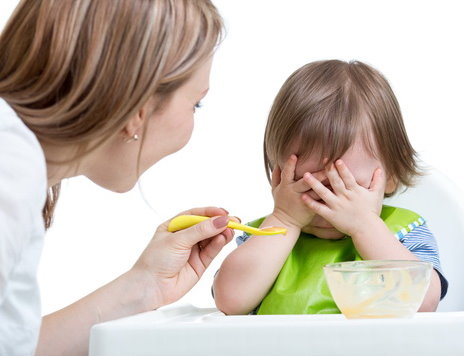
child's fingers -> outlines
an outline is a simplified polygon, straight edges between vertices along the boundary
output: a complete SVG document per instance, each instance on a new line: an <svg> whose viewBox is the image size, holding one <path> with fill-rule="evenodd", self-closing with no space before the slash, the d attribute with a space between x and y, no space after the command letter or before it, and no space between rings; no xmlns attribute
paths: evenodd
<svg viewBox="0 0 464 356"><path fill-rule="evenodd" d="M297 156L292 154L287 161L284 166L281 175L281 180L285 182L286 183L291 183L294 181L295 171L297 160Z"/></svg>
<svg viewBox="0 0 464 356"><path fill-rule="evenodd" d="M304 178L299 179L296 183L295 181L294 190L297 192L302 193L307 191L311 189L311 188L307 182ZM316 179L321 182L325 180L327 177L325 171L319 171L311 174Z"/></svg>
<svg viewBox="0 0 464 356"><path fill-rule="evenodd" d="M303 178L295 182L293 188L295 192L301 193L306 192L311 189L311 188L307 181Z"/></svg>
<svg viewBox="0 0 464 356"><path fill-rule="evenodd" d="M281 171L279 166L277 165L276 164L272 172L271 181L271 186L273 190L275 188L280 184L281 180Z"/></svg>
<svg viewBox="0 0 464 356"><path fill-rule="evenodd" d="M311 189L327 204L331 205L336 197L331 191L318 180L313 176L309 173L308 172L304 174L303 178Z"/></svg>
<svg viewBox="0 0 464 356"><path fill-rule="evenodd" d="M382 169L378 168L374 173L369 187L369 190L374 191L382 191L382 193L385 189L386 181L385 176L383 173Z"/></svg>
<svg viewBox="0 0 464 356"><path fill-rule="evenodd" d="M327 175L324 169L310 174L314 175L312 176L314 177L321 182L323 182L327 177Z"/></svg>
<svg viewBox="0 0 464 356"><path fill-rule="evenodd" d="M341 159L340 159L335 162L335 166L339 174L339 175L343 181L346 188L350 190L355 189L358 185L355 178L354 177L351 172L345 164Z"/></svg>
<svg viewBox="0 0 464 356"><path fill-rule="evenodd" d="M326 205L319 202L310 197L308 194L304 193L301 197L304 203L311 211L320 216L326 219L328 216L330 212L330 208Z"/></svg>
<svg viewBox="0 0 464 356"><path fill-rule="evenodd" d="M335 164L329 164L331 165L326 168L326 171L327 177L333 190L336 194L342 194L346 189L345 185L337 170L334 165Z"/></svg>

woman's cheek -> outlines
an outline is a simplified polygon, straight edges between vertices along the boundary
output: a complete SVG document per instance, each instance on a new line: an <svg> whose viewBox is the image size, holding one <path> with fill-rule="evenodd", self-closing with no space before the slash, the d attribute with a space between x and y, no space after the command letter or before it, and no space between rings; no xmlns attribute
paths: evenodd
<svg viewBox="0 0 464 356"><path fill-rule="evenodd" d="M172 134L170 138L171 141L174 146L174 150L176 151L184 147L189 141L192 135L194 127L194 121L193 114L184 114L179 120L173 121Z"/></svg>

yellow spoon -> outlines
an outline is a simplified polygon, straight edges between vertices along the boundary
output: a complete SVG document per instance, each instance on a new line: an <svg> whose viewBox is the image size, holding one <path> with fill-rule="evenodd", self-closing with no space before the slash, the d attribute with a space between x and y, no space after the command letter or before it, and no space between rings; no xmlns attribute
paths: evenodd
<svg viewBox="0 0 464 356"><path fill-rule="evenodd" d="M206 220L211 217L200 216L194 215L181 215L176 217L171 220L168 226L168 231L173 232L184 229L188 228L198 223ZM229 220L228 225L229 228L236 229L246 232L253 235L271 235L286 234L287 229L278 227L255 228L245 225Z"/></svg>

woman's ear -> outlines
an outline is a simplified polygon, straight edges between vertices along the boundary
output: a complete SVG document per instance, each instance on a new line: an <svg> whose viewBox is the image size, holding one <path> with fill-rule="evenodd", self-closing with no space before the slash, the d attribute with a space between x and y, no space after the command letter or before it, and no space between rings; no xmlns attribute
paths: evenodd
<svg viewBox="0 0 464 356"><path fill-rule="evenodd" d="M136 135L140 136L142 132L145 122L147 118L148 109L146 104L134 115L129 119L125 125L122 130L122 135L128 139L132 138Z"/></svg>

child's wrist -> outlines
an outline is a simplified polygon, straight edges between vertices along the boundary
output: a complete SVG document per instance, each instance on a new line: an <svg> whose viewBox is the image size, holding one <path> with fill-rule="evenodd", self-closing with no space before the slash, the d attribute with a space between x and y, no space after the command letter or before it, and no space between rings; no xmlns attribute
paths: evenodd
<svg viewBox="0 0 464 356"><path fill-rule="evenodd" d="M288 229L296 229L301 230L302 226L299 222L294 219L288 214L282 211L275 209L274 210L271 215L273 218L277 220L277 223L283 227L285 227Z"/></svg>
<svg viewBox="0 0 464 356"><path fill-rule="evenodd" d="M373 238L372 237L373 234L374 236L379 229L384 227L384 223L382 219L376 214L372 213L367 215L368 216L363 217L358 220L359 221L358 225L354 228L347 234L354 240L361 240Z"/></svg>

